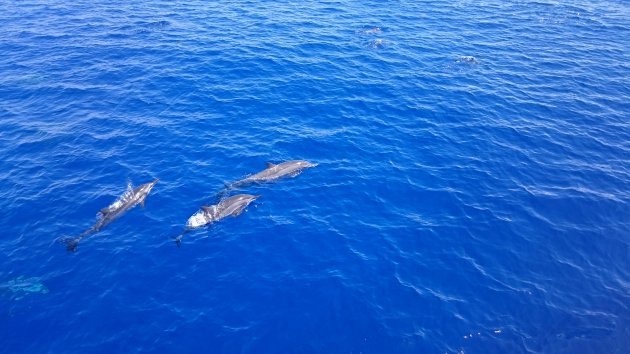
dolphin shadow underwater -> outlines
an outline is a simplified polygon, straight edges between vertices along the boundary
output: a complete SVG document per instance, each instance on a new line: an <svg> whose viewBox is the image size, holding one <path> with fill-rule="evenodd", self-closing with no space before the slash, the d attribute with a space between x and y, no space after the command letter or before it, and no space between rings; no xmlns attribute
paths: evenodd
<svg viewBox="0 0 630 354"><path fill-rule="evenodd" d="M32 277L18 276L18 277L8 281L8 282L0 284L0 293L7 296L12 299L16 300L20 300L26 296L30 294L34 294L38 293L43 294L47 294L50 290L42 283L41 278L37 277Z"/></svg>
<svg viewBox="0 0 630 354"><path fill-rule="evenodd" d="M157 177L154 181L141 185L134 189L132 187L130 182L127 188L127 191L122 195L113 203L107 207L102 209L98 213L98 217L97 221L93 226L82 233L78 237L70 238L64 238L58 241L65 244L68 252L75 252L80 241L87 236L96 233L134 207L139 204L144 207L146 198L152 189L159 180Z"/></svg>

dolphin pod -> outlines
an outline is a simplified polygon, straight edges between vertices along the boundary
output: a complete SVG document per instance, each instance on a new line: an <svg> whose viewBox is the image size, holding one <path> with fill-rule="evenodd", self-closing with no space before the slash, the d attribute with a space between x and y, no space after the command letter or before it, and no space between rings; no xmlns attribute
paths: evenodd
<svg viewBox="0 0 630 354"><path fill-rule="evenodd" d="M72 252L76 251L79 243L84 237L99 231L104 227L108 225L123 214L137 205L140 204L144 207L146 198L154 186L159 180L159 178L151 182L141 185L135 189L129 184L126 192L113 203L109 206L100 210L97 222L89 229L85 231L77 237L73 238L66 238L61 241L65 244L68 251Z"/></svg>
<svg viewBox="0 0 630 354"><path fill-rule="evenodd" d="M66 238L59 240L65 244L68 252L75 252L80 241L87 236L96 233L129 210L139 204L144 207L146 198L159 179L142 185L134 189L129 185L126 192L118 198L115 202L99 211L97 221L93 226L74 238ZM183 232L175 238L176 245L180 247L183 236L193 230L213 223L230 216L236 217L242 213L250 203L259 198L260 195L240 194L228 197L221 197L217 204L209 206L203 206L187 220L186 226ZM292 160L275 165L267 162L267 168L257 173L228 185L223 194L227 193L231 190L254 183L270 182L285 177L295 177L305 169L317 166L317 164L302 160Z"/></svg>
<svg viewBox="0 0 630 354"><path fill-rule="evenodd" d="M220 197L220 201L216 205L208 206L204 206L189 218L183 232L175 238L176 245L181 248L181 241L184 235L192 230L218 221L228 216L237 217L253 201L260 197L260 195L239 194L231 197ZM246 178L237 181L228 186L220 195L225 195L231 190L255 183L272 182L284 177L294 177L298 175L305 169L317 166L317 164L302 160L292 160L275 165L267 161L267 168Z"/></svg>

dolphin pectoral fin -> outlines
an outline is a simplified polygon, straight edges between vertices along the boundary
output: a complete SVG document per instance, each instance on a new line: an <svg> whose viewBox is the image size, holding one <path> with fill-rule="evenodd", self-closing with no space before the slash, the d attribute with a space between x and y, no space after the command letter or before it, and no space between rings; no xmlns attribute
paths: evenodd
<svg viewBox="0 0 630 354"><path fill-rule="evenodd" d="M103 215L105 215L110 212L108 207L104 208L103 208L99 210L99 214L100 213Z"/></svg>
<svg viewBox="0 0 630 354"><path fill-rule="evenodd" d="M231 215L232 217L236 217L240 215L246 208L246 206L242 206L242 207L234 211Z"/></svg>
<svg viewBox="0 0 630 354"><path fill-rule="evenodd" d="M211 214L212 214L213 210L214 209L208 206L202 206L201 209L205 212Z"/></svg>
<svg viewBox="0 0 630 354"><path fill-rule="evenodd" d="M269 168L271 168L275 166L274 164L270 162L266 162L266 166Z"/></svg>
<svg viewBox="0 0 630 354"><path fill-rule="evenodd" d="M140 203L140 204L143 209L145 206L145 200L147 199L143 199Z"/></svg>

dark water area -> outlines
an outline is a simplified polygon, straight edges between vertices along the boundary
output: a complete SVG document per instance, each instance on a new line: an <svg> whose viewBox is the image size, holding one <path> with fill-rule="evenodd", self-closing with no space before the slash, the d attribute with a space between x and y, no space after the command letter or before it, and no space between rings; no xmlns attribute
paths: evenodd
<svg viewBox="0 0 630 354"><path fill-rule="evenodd" d="M630 7L626 1L308 1L124 2L0 1L0 310L0 353L124 353L128 352L293 353L625 353L630 346ZM238 193L261 194L243 214L188 233L179 250L173 241L200 206L213 204L225 185L265 169L265 163L290 160L306 160L319 164L295 177L239 189ZM95 224L97 212L124 194L129 180L136 186L160 178L142 207L133 208L99 232L82 240L76 253L67 253L59 238L78 235Z"/></svg>

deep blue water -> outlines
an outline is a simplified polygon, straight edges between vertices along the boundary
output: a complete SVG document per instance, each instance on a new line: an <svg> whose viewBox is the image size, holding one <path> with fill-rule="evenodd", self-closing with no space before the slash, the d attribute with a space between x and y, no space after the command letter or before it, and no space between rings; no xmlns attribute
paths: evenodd
<svg viewBox="0 0 630 354"><path fill-rule="evenodd" d="M445 1L206 1L4 1L0 8L0 353L122 353L126 352L295 353L625 353L630 345L630 5L626 0L524 1L477 0ZM264 169L266 161L279 162L300 158L320 164L298 176L240 191L263 195L241 215L191 233L179 250L172 240L201 205L210 204L224 185ZM160 177L144 208L136 207L99 233L82 241L77 252L68 254L57 238L78 235L96 221L95 213L124 193L128 179L138 185ZM5 285L20 276L39 278L49 291L12 294Z"/></svg>

